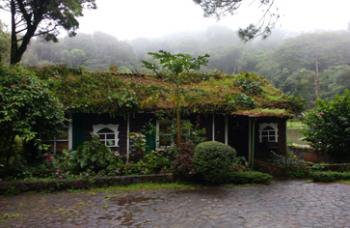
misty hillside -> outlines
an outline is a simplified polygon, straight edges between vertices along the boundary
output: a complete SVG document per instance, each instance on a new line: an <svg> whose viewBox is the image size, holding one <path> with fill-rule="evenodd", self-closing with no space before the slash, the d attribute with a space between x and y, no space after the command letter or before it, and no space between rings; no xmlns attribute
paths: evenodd
<svg viewBox="0 0 350 228"><path fill-rule="evenodd" d="M308 106L313 105L315 98L315 76L318 75L320 79L320 93L322 98L328 98L350 87L350 31L308 33L299 35L289 34L283 31L276 30L271 37L265 40L257 40L247 43L240 41L235 31L224 27L212 27L203 32L183 34L176 34L156 39L148 39L142 38L126 42L107 34L98 32L93 34L80 34L73 38L62 38L59 43L49 43L39 40L33 41L22 62L29 65L63 64L74 68L82 66L92 69L107 69L112 65L116 65L120 72L144 72L140 61L148 58L147 53L151 51L156 51L161 49L177 53L182 52L197 55L206 53L210 54L210 61L205 70L217 70L229 73L237 73L243 71L255 72L264 76L288 94L300 96L307 101Z"/></svg>

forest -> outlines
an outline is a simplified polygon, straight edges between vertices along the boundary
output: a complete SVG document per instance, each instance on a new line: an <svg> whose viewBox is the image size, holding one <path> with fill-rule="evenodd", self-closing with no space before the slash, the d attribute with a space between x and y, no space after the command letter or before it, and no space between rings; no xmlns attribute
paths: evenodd
<svg viewBox="0 0 350 228"><path fill-rule="evenodd" d="M300 34L293 34L280 30L275 30L271 36L264 40L258 39L248 42L244 42L237 37L237 32L225 27L209 27L206 31L183 34L175 34L156 39L142 38L129 41L122 41L106 33L98 32L91 34L79 33L75 38L65 37L61 38L57 44L38 39L32 41L28 51L22 60L23 64L31 66L38 65L61 64L73 68L83 67L94 70L106 70L112 66L117 67L119 72L124 73L134 72L138 73L146 71L141 64L142 59L147 59L147 52L159 50L165 50L176 53L181 52L193 55L210 54L210 60L205 71L220 71L225 73L254 72L265 77L287 94L295 96L305 103L306 108L313 107L317 97L328 99L350 87L350 31L324 31ZM6 33L0 31L0 39L6 40ZM1 42L0 49L6 50L6 42ZM6 51L2 51L2 60L6 60Z"/></svg>

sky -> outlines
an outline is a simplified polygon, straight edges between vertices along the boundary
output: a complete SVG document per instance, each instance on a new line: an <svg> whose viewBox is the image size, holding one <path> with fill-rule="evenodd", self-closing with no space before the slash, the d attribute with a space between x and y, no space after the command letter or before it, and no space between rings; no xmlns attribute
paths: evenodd
<svg viewBox="0 0 350 228"><path fill-rule="evenodd" d="M191 0L97 0L98 9L86 11L84 17L80 18L80 28L78 32L93 33L91 32L100 31L111 34L122 40L129 40L142 37L147 38L153 38L160 37L182 32L201 31L211 26L218 25L236 29L257 21L261 15L254 5L250 5L239 10L237 14L232 16L227 16L218 21L216 18L204 18L202 9ZM287 30L294 32L306 32L318 30L336 30L347 29L350 18L350 0L334 0L330 1L322 0L276 0L276 5L279 9L281 16L276 27L280 29ZM9 16L0 11L0 18L8 23ZM250 2L255 0L244 0Z"/></svg>

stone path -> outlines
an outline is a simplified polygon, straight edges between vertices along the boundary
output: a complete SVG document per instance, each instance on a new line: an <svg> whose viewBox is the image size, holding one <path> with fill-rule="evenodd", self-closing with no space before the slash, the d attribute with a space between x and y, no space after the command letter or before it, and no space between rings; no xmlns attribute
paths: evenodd
<svg viewBox="0 0 350 228"><path fill-rule="evenodd" d="M10 197L0 196L0 227L115 227L198 227L202 228L209 227L281 227L285 228L292 227L350 227L350 185L340 184L318 184L301 181L288 181L284 182L276 182L268 186L262 185L239 186L230 188L205 188L197 190L181 191L154 191L126 193L122 192L65 192L52 194L34 193Z"/></svg>

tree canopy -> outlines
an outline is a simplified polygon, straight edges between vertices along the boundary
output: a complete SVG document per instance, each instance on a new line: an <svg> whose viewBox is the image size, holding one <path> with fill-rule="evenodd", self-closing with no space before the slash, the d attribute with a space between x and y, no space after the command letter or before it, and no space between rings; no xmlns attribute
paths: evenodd
<svg viewBox="0 0 350 228"><path fill-rule="evenodd" d="M57 37L61 28L66 30L70 36L74 36L76 31L79 26L78 17L83 15L83 9L86 8L95 9L96 5L95 0L0 0L0 9L8 10L11 14L11 53L10 64L16 64L20 61L32 37L39 36L43 37L47 41L57 41Z"/></svg>
<svg viewBox="0 0 350 228"><path fill-rule="evenodd" d="M262 36L263 38L267 38L271 34L271 30L280 16L278 13L278 9L275 5L275 0L260 0L256 2L249 1L249 8L255 7L261 10L261 16L256 22L251 24L245 28L239 29L238 33L241 39L245 41L248 41L258 36ZM238 9L243 7L244 4L248 2L248 0L192 0L196 3L200 5L203 9L206 16L215 16L219 18L227 14L234 14ZM255 5L251 3L257 3Z"/></svg>

